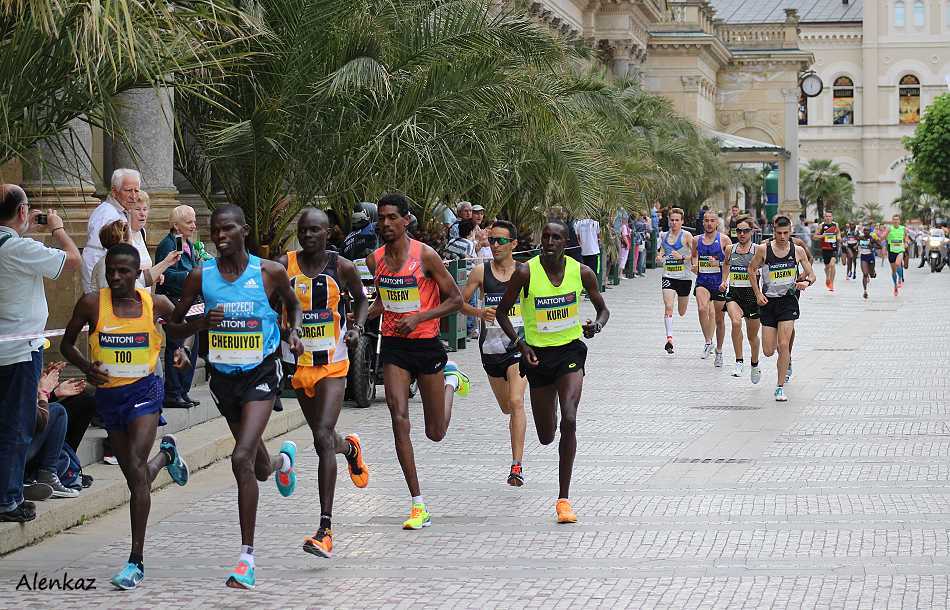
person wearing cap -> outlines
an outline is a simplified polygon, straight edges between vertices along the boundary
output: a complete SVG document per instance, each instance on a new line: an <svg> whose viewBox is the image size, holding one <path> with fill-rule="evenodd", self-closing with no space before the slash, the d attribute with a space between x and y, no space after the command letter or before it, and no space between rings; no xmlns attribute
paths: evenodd
<svg viewBox="0 0 950 610"><path fill-rule="evenodd" d="M484 220L485 214L485 209L481 204L476 204L472 206L472 220L474 220L477 228L482 228Z"/></svg>

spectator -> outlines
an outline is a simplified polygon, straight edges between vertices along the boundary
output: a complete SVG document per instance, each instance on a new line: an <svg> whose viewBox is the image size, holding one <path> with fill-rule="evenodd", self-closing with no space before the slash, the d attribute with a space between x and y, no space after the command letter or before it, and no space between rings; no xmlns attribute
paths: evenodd
<svg viewBox="0 0 950 610"><path fill-rule="evenodd" d="M165 295L175 304L180 299L185 279L196 264L196 256L193 240L197 227L195 210L186 204L172 209L169 220L170 231L157 246L156 259L164 260L173 252L177 250L177 238L181 236L182 248L178 260L164 271L164 281L157 287L157 293ZM198 349L192 349L190 355L190 367L180 368L174 367L174 354L188 339L176 340L166 336L165 354L164 358L165 408L187 408L201 403L188 395L193 381Z"/></svg>
<svg viewBox="0 0 950 610"><path fill-rule="evenodd" d="M26 193L16 185L0 184L0 334L35 334L35 338L0 343L0 396L4 397L0 412L0 521L26 522L35 518L35 505L23 500L23 477L27 454L31 443L36 417L36 399L42 364L42 348L44 340L40 336L46 325L48 314L43 278L58 279L64 270L73 271L79 269L81 261L79 250L65 231L62 219L52 210L47 211L45 225L38 223L40 210L30 210ZM33 239L22 237L25 233L45 228L58 243L62 250L47 247Z"/></svg>
<svg viewBox="0 0 950 610"><path fill-rule="evenodd" d="M577 239L580 246L583 263L593 270L596 276L600 279L600 225L597 221L588 218L579 220L574 223L574 228L577 235Z"/></svg>
<svg viewBox="0 0 950 610"><path fill-rule="evenodd" d="M102 227L100 231L99 240L103 247L107 249L120 243L128 243L139 249L134 242L135 233L130 233L128 223L123 220L117 220ZM145 288L163 281L162 273L177 262L180 255L176 250L168 254L162 262L155 266L151 266L149 257L149 268L142 270L140 274L136 279L136 287ZM101 257L93 269L91 292L96 292L107 287L105 268L105 257Z"/></svg>
<svg viewBox="0 0 950 610"><path fill-rule="evenodd" d="M619 261L619 274L623 276L631 250L633 250L633 268L636 269L636 258L637 254L634 245L631 227L628 220L621 220L619 234L620 238Z"/></svg>
<svg viewBox="0 0 950 610"><path fill-rule="evenodd" d="M706 212L710 210L708 205L703 205L697 215L693 229L693 234L697 234L702 231L703 226L703 222Z"/></svg>
<svg viewBox="0 0 950 610"><path fill-rule="evenodd" d="M476 255L476 241L472 239L475 229L475 222L472 218L459 221L458 226L459 237L454 238L447 243L446 250L447 253L459 259L474 259Z"/></svg>
<svg viewBox="0 0 950 610"><path fill-rule="evenodd" d="M481 229L484 224L485 213L485 209L481 204L477 204L472 206L472 219L475 223L477 229Z"/></svg>
<svg viewBox="0 0 950 610"><path fill-rule="evenodd" d="M105 250L99 240L99 234L103 226L117 220L123 220L128 221L133 207L138 200L141 184L141 178L138 171L130 169L121 168L114 171L111 178L111 191L104 201L91 213L87 225L87 240L82 252L82 284L84 293L92 292L92 272L96 264L105 254Z"/></svg>
<svg viewBox="0 0 950 610"><path fill-rule="evenodd" d="M659 201L655 201L652 209L651 210L651 221L652 229L657 230L660 228L661 205Z"/></svg>
<svg viewBox="0 0 950 610"><path fill-rule="evenodd" d="M462 201L457 205L456 214L458 219L452 225L449 230L449 243L453 239L459 237L459 223L463 220L469 220L473 218L473 207L470 201Z"/></svg>
<svg viewBox="0 0 950 610"><path fill-rule="evenodd" d="M635 272L642 277L645 276L647 256L647 245L650 240L652 230L650 217L643 213L634 225L638 252L637 265Z"/></svg>
<svg viewBox="0 0 950 610"><path fill-rule="evenodd" d="M60 454L64 445L68 424L67 412L63 405L56 402L48 402L53 389L59 388L61 396L75 395L82 391L84 384L72 383L68 385L59 383L60 372L66 366L66 362L58 362L51 365L45 369L39 383L36 405L36 423L34 428L33 439L27 455L27 462L35 461L35 468L28 467L28 471L35 472L35 476L31 477L36 483L51 487L53 498L73 498L79 496L79 491L63 485L58 476Z"/></svg>
<svg viewBox="0 0 950 610"><path fill-rule="evenodd" d="M798 222L794 225L792 233L794 237L797 237L804 242L808 251L811 251L812 243L812 234L806 223L806 218L805 214L800 214L798 218Z"/></svg>
<svg viewBox="0 0 950 610"><path fill-rule="evenodd" d="M665 232L669 231L669 219L671 208L669 205L662 210L660 217L658 227L660 232Z"/></svg>

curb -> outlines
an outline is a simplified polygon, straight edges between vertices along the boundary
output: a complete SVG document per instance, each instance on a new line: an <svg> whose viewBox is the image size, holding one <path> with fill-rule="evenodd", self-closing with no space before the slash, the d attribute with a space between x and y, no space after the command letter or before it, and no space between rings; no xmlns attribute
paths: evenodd
<svg viewBox="0 0 950 610"><path fill-rule="evenodd" d="M28 523L0 523L0 556L4 555L85 522L90 519L128 503L130 498L128 487L118 467L99 463L86 467L82 470L95 478L93 486L83 491L80 497L72 499L55 499L37 503L37 517ZM231 432L222 416L174 434L192 474L231 455L234 443ZM306 420L296 401L283 400L284 411L272 413L262 438L267 441L305 425ZM152 492L174 483L163 468L152 484ZM151 455L157 452L161 434L160 428Z"/></svg>

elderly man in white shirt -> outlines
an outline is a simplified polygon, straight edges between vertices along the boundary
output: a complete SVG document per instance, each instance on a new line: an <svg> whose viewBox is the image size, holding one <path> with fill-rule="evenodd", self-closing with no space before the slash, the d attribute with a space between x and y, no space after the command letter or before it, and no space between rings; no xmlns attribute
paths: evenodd
<svg viewBox="0 0 950 610"><path fill-rule="evenodd" d="M0 463L0 522L25 522L35 518L35 506L23 498L23 478L26 458L35 428L39 380L43 363L42 352L43 338L48 312L43 279L57 279L64 270L74 270L80 267L80 252L63 227L63 220L51 209L42 219L40 210L30 210L26 193L17 185L1 184L0 189L0 336L20 335L27 338L0 341ZM49 248L34 239L22 237L25 233L40 230L49 233L62 249Z"/></svg>
<svg viewBox="0 0 950 610"><path fill-rule="evenodd" d="M81 268L83 292L88 293L93 290L92 272L96 264L105 254L105 250L100 242L99 233L104 226L118 220L129 221L131 210L138 200L141 187L141 177L139 172L133 169L121 168L114 171L111 178L111 190L109 195L90 215L87 225L87 240L82 252L82 268Z"/></svg>

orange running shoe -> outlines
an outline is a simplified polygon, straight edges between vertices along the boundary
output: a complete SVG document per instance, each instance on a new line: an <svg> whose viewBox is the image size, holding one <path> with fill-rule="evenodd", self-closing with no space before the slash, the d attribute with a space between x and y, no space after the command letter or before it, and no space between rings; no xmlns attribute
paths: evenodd
<svg viewBox="0 0 950 610"><path fill-rule="evenodd" d="M332 557L333 542L332 537L332 531L328 528L319 529L312 537L306 537L303 546L303 550L318 557L328 558Z"/></svg>
<svg viewBox="0 0 950 610"><path fill-rule="evenodd" d="M562 498L557 500L556 504L557 522L560 523L577 523L577 517L568 499Z"/></svg>
<svg viewBox="0 0 950 610"><path fill-rule="evenodd" d="M355 434L350 434L344 438L348 442L355 448L355 456L352 458L347 457L348 468L351 479L355 486L359 488L366 488L369 480L369 469L363 458L363 453L359 436Z"/></svg>

